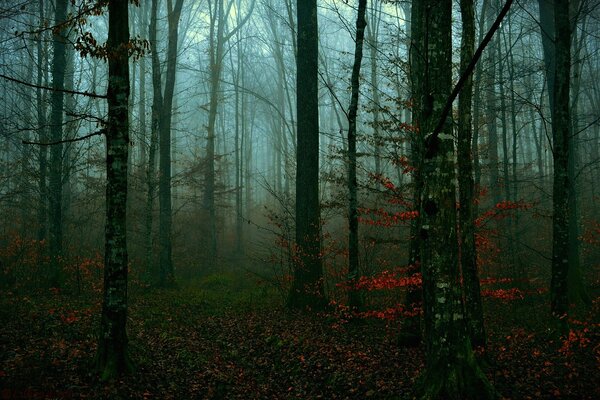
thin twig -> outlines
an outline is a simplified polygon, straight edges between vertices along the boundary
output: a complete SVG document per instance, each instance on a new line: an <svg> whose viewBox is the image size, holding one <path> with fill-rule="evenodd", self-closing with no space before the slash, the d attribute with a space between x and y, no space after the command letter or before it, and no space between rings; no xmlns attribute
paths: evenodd
<svg viewBox="0 0 600 400"><path fill-rule="evenodd" d="M49 146L67 143L71 143L81 141L95 136L99 136L105 134L107 130L103 129L102 130L83 136L75 138L62 140L53 142L36 142L23 140L21 144L30 145Z"/></svg>

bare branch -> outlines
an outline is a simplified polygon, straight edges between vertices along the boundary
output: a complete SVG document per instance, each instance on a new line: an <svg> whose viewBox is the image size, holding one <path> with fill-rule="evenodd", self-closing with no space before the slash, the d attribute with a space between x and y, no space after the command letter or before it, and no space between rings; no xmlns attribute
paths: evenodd
<svg viewBox="0 0 600 400"><path fill-rule="evenodd" d="M53 142L36 142L23 140L21 144L29 145L50 146L67 143L71 143L85 140L92 137L106 134L106 130L102 128L102 130L83 136L75 138L62 140Z"/></svg>
<svg viewBox="0 0 600 400"><path fill-rule="evenodd" d="M101 95L91 92L83 92L71 90L63 89L57 89L45 86L41 86L20 80L1 74L0 73L0 78L30 87L44 90L53 91L57 91L73 95L81 95L93 98L105 99L108 97L105 95Z"/></svg>

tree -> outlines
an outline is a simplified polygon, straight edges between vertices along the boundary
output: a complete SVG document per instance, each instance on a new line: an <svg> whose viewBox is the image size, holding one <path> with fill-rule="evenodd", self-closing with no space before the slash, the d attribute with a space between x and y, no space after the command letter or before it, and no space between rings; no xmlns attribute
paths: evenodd
<svg viewBox="0 0 600 400"><path fill-rule="evenodd" d="M315 309L323 308L326 303L322 278L321 241L320 203L319 194L319 124L318 101L318 25L316 0L297 0L297 82L297 152L296 175L296 210L295 215L297 252L292 286L288 299L288 307L302 309L308 308Z"/></svg>
<svg viewBox="0 0 600 400"><path fill-rule="evenodd" d="M109 21L107 51L109 73L107 94L108 110L108 122L106 136L106 166L107 170L104 285L101 324L97 358L97 367L103 380L119 376L131 370L132 366L128 356L126 327L127 311L127 286L128 264L126 219L129 137L128 102L129 94L129 69L128 56L129 46L128 1L110 0L108 4Z"/></svg>
<svg viewBox="0 0 600 400"><path fill-rule="evenodd" d="M579 2L572 2L553 0L540 0L539 4L544 60L552 126L553 186L553 220L551 300L551 311L559 323L559 329L564 333L567 327L567 315L570 302L585 303L588 299L580 276L577 231L575 177L576 157L573 153L575 141L573 130L571 93L571 49L576 6Z"/></svg>
<svg viewBox="0 0 600 400"><path fill-rule="evenodd" d="M348 114L348 190L349 194L348 215L349 232L348 237L349 264L348 269L348 277L350 282L354 283L358 277L359 273L359 248L357 198L357 172L356 133L358 102L359 98L360 74L363 52L363 45L366 25L367 25L365 16L367 3L367 0L359 0L356 24L356 38L354 62L351 79L351 99ZM360 293L351 285L349 300L349 305L353 308L359 308L361 305Z"/></svg>
<svg viewBox="0 0 600 400"><path fill-rule="evenodd" d="M43 64L47 51L47 47L41 37L36 42L37 63L36 76L36 104L38 131L38 137L40 142L45 143L47 139L46 116L45 107L43 106L44 96L42 89L43 80L45 76L47 82L47 70L44 72ZM39 197L37 218L38 228L37 239L40 241L45 240L47 235L47 155L48 151L47 146L39 146L38 159L39 157L39 172L38 185ZM40 18L39 25L41 27L45 24L44 15L44 7L43 0L39 0L38 5L38 10Z"/></svg>
<svg viewBox="0 0 600 400"><path fill-rule="evenodd" d="M472 105L473 81L470 76L466 81L459 97L458 120L458 147L457 152L460 213L459 211L460 241L461 248L460 259L464 285L466 319L471 340L473 345L485 345L486 340L483 319L483 312L477 264L477 257L475 244L474 205L475 186L473 177L472 136ZM461 0L462 34L460 70L463 74L473 57L474 51L475 30L474 7L473 0Z"/></svg>
<svg viewBox="0 0 600 400"><path fill-rule="evenodd" d="M50 254L52 258L52 270L49 284L53 287L58 287L60 283L60 262L63 252L62 200L63 160L63 146L60 142L63 138L63 118L65 70L66 62L66 33L63 25L66 19L68 0L57 0L55 12L55 27L53 38L52 91L51 99L52 109L50 116L50 137L52 142L57 142L51 147L50 156L49 187L49 206L50 220L49 239Z"/></svg>
<svg viewBox="0 0 600 400"><path fill-rule="evenodd" d="M226 28L228 19L234 4L234 0L228 0L225 4L223 0L209 0L210 22L209 44L210 64L210 89L209 110L207 131L208 135L206 149L207 166L205 170L205 184L203 205L208 217L208 232L209 238L207 259L209 266L213 266L217 253L217 230L215 196L215 156L216 122L219 101L221 78L225 53L225 45L247 21L253 12L255 0L251 3L250 8L244 18L240 20L235 28L228 32Z"/></svg>
<svg viewBox="0 0 600 400"><path fill-rule="evenodd" d="M154 92L155 96L162 96L162 106L159 111L159 145L160 151L159 202L160 206L159 219L160 268L159 281L161 286L171 286L174 282L174 273L172 259L172 231L171 182L171 128L173 101L176 73L178 34L178 27L184 0L177 0L173 9L172 0L167 0L168 24L168 36L167 67L164 94ZM155 13L152 18L156 18Z"/></svg>
<svg viewBox="0 0 600 400"><path fill-rule="evenodd" d="M429 0L413 2L413 13L422 17L414 21L420 24L420 35L413 38L416 43L416 56L422 59L424 69L412 72L419 76L418 85L420 98L416 100L420 134L424 136L424 156L422 161L423 189L421 200L420 254L423 279L423 299L426 357L426 369L422 376L421 396L425 399L482 399L495 397L494 391L476 361L466 329L458 260L458 242L455 228L456 224L454 154L454 140L452 134L452 125L447 117L452 99L451 94L451 14L452 4L450 0L438 1Z"/></svg>
<svg viewBox="0 0 600 400"><path fill-rule="evenodd" d="M554 22L555 26L554 45L554 74L552 91L553 95L552 108L552 127L554 171L553 176L553 223L551 301L551 312L560 322L561 330L566 330L569 301L568 296L569 256L569 198L570 184L568 171L569 159L569 144L571 133L570 91L571 57L571 26L569 4L569 0L554 0Z"/></svg>

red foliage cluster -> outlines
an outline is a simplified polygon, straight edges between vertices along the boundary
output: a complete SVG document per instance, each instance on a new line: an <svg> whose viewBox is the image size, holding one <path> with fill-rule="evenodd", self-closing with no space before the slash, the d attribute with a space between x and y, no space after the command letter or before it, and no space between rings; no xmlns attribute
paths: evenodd
<svg viewBox="0 0 600 400"><path fill-rule="evenodd" d="M358 317L365 319L369 318L374 319L379 319L391 321L395 320L400 317L411 318L419 315L422 313L422 309L420 307L416 307L409 309L399 304L395 305L397 306L387 308L383 310L373 310L357 313Z"/></svg>
<svg viewBox="0 0 600 400"><path fill-rule="evenodd" d="M524 294L520 289L516 288L512 288L508 289L485 289L481 291L481 295L485 297L489 297L506 300L524 299Z"/></svg>
<svg viewBox="0 0 600 400"><path fill-rule="evenodd" d="M532 290L523 290L516 288L508 288L506 289L485 289L481 291L481 296L505 300L511 300L524 299L525 295L542 294L547 292L548 288L539 288Z"/></svg>
<svg viewBox="0 0 600 400"><path fill-rule="evenodd" d="M412 165L411 164L409 160L406 156L399 156L401 157L394 158L392 161L393 165L398 166L396 165L400 165L402 168L402 173L404 174L408 174L414 172L416 168Z"/></svg>
<svg viewBox="0 0 600 400"><path fill-rule="evenodd" d="M575 348L583 349L587 347L591 344L591 339L589 338L590 330L586 325L588 325L585 323L578 322L584 326L580 329L570 329L568 335L564 339L561 347L559 350L560 353L566 356L572 355ZM570 321L571 323L574 321ZM599 324L595 324L598 326Z"/></svg>
<svg viewBox="0 0 600 400"><path fill-rule="evenodd" d="M480 280L480 284L483 285L493 284L504 283L510 283L514 282L514 279L510 278L494 278L488 277L490 278L481 278Z"/></svg>
<svg viewBox="0 0 600 400"><path fill-rule="evenodd" d="M358 219L359 223L363 223L367 225L391 227L389 226L395 226L402 222L409 221L417 218L419 214L418 211L389 212L381 208L377 209L363 208L359 208L358 211L360 215L371 215L371 218L359 217Z"/></svg>
<svg viewBox="0 0 600 400"><path fill-rule="evenodd" d="M522 201L515 202L511 201L505 200L498 203L492 208L488 210L482 214L475 220L475 224L477 227L481 227L490 220L499 220L507 217L510 215L509 211L515 211L519 210L523 211L531 208L533 204Z"/></svg>
<svg viewBox="0 0 600 400"><path fill-rule="evenodd" d="M581 236L581 240L586 243L592 245L600 245L600 223L597 221L592 221L588 227L585 230Z"/></svg>
<svg viewBox="0 0 600 400"><path fill-rule="evenodd" d="M338 283L337 286L346 289L373 291L374 290L386 290L404 287L418 287L422 285L422 278L421 273L417 272L409 276L405 275L407 270L411 270L414 268L399 268L394 271L383 271L377 275L373 276L362 276L353 284L349 281Z"/></svg>

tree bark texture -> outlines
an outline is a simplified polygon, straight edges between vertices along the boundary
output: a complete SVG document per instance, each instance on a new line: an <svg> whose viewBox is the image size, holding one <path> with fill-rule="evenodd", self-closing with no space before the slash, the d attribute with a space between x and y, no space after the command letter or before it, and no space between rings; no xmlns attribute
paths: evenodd
<svg viewBox="0 0 600 400"><path fill-rule="evenodd" d="M423 185L420 214L421 263L423 278L423 300L426 353L426 369L421 378L421 396L425 399L478 399L495 398L493 388L477 364L466 329L466 314L464 309L458 257L458 243L456 229L456 200L454 146L451 121L447 118L439 135L433 134L440 120L447 100L450 96L452 80L451 63L451 0L436 1L428 0L413 3L413 10L422 16L419 22L422 35L415 39L420 45L424 70L415 71L419 76L420 96L418 112L419 130L424 137L425 149L422 163Z"/></svg>
<svg viewBox="0 0 600 400"><path fill-rule="evenodd" d="M318 37L317 4L316 0L297 0L297 7L297 112L297 154L296 187L296 241L297 251L294 269L294 277L288 301L288 307L304 309L308 308L317 309L322 308L326 303L323 287L320 230L319 169L319 131L318 98Z"/></svg>
<svg viewBox="0 0 600 400"><path fill-rule="evenodd" d="M50 285L54 287L60 286L61 262L63 253L62 238L63 240L62 210L63 150L62 143L51 146L50 152L49 191L49 245L52 267ZM57 0L56 4L54 25L58 28L54 30L53 39L52 88L51 102L52 106L50 118L50 138L52 142L60 142L63 138L63 127L64 89L66 58L66 32L61 25L65 22L67 13L68 0Z"/></svg>
<svg viewBox="0 0 600 400"><path fill-rule="evenodd" d="M356 127L357 123L357 116L359 97L360 75L363 53L363 45L366 25L367 25L365 16L367 4L367 0L359 0L356 24L356 37L354 62L351 79L351 99L348 114L348 182L349 201L348 208L348 222L349 226L348 243L349 260L348 269L348 279L351 284L349 295L349 306L352 308L360 308L361 304L361 295L354 287L359 275L359 249L357 183Z"/></svg>
<svg viewBox="0 0 600 400"><path fill-rule="evenodd" d="M107 98L108 102L108 124L106 138L106 159L107 171L104 284L101 326L97 358L97 366L103 380L112 379L129 371L132 367L127 354L126 322L127 316L127 286L128 264L126 225L127 185L128 176L127 167L129 144L129 127L128 114L129 80L128 48L129 42L128 1L112 0L108 3L109 21L109 29L107 46L109 70Z"/></svg>
<svg viewBox="0 0 600 400"><path fill-rule="evenodd" d="M47 52L47 48L41 36L36 43L37 62L36 81L36 103L38 131L38 138L41 143L47 142L46 114L44 104L44 96L41 88L43 83L44 76L43 67ZM47 213L48 209L47 202L47 160L48 152L47 146L39 146L39 178L38 182L39 200L37 217L38 227L37 240L42 241L46 239L47 235ZM44 7L43 0L39 0L38 7L40 17L39 26L44 27Z"/></svg>
<svg viewBox="0 0 600 400"><path fill-rule="evenodd" d="M173 100L176 77L178 34L178 28L183 0L177 0L174 9L171 0L167 0L168 14L168 34L167 65L164 94L162 100L162 107L159 114L159 146L160 150L159 177L159 238L160 254L159 259L160 267L159 282L160 286L172 286L174 282L174 270L172 260L172 210L171 187L171 128Z"/></svg>
<svg viewBox="0 0 600 400"><path fill-rule="evenodd" d="M554 52L555 58L552 123L554 171L553 176L553 232L552 255L551 304L551 312L560 322L560 327L566 328L566 317L568 313L569 231L569 196L570 184L568 171L569 153L569 144L571 133L570 93L571 53L571 26L568 0L554 0L554 17L555 25Z"/></svg>

